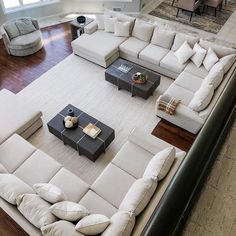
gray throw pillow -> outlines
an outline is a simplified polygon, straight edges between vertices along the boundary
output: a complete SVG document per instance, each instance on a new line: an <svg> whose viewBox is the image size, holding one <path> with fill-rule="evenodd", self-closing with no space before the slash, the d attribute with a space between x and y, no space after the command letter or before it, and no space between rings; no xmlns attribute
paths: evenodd
<svg viewBox="0 0 236 236"><path fill-rule="evenodd" d="M20 33L15 23L16 22L10 22L6 24L5 23L4 28L8 35L10 39L12 39L19 36L20 34Z"/></svg>
<svg viewBox="0 0 236 236"><path fill-rule="evenodd" d="M24 35L32 32L36 30L36 29L31 20L29 19L21 19L16 21L16 26L17 26L19 30L21 35Z"/></svg>

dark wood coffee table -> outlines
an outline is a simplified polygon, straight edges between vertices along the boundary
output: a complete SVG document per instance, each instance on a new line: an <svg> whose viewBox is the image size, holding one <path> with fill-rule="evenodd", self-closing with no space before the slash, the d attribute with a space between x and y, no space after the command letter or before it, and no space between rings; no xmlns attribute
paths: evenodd
<svg viewBox="0 0 236 236"><path fill-rule="evenodd" d="M105 150L114 139L115 137L115 131L111 128L103 123L92 117L86 113L70 104L67 106L52 119L47 123L49 131L64 142L64 144L67 144L72 147L78 151L79 155L83 155L87 156L90 160L95 161L101 154L105 152ZM76 115L79 119L79 124L77 128L71 129L66 129L63 123L64 117L67 116L67 112L69 108L73 108L75 117ZM82 130L90 123L95 125L101 129L101 133L94 139L85 134Z"/></svg>
<svg viewBox="0 0 236 236"><path fill-rule="evenodd" d="M105 80L119 87L117 88L120 89L124 89L130 92L132 96L138 96L143 98L146 99L153 94L153 93L160 83L160 75L152 71L133 63L123 59L119 58L113 64L109 66L105 73ZM146 73L148 79L146 83L142 84L137 84L132 81L132 76L137 72ZM118 68L122 65L127 65L133 68L129 71L127 72L123 72Z"/></svg>

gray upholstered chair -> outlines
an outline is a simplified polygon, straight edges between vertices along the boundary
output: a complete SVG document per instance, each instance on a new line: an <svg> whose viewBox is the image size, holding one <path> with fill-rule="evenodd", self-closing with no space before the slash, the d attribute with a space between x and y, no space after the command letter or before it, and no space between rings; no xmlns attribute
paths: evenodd
<svg viewBox="0 0 236 236"><path fill-rule="evenodd" d="M223 3L223 0L205 0L204 2L204 6L203 11L204 11L206 6L209 7L207 6L214 8L215 10L215 18L216 16L218 7L221 11Z"/></svg>
<svg viewBox="0 0 236 236"><path fill-rule="evenodd" d="M190 22L191 20L194 12L195 14L196 12L196 11L200 5L201 1L202 0L178 0L177 7L178 8L176 17L178 17L179 13L180 8L181 9L186 11L191 12L190 18Z"/></svg>
<svg viewBox="0 0 236 236"><path fill-rule="evenodd" d="M19 56L25 56L30 55L40 50L43 46L43 42L41 33L37 20L27 17L23 17L25 18L20 18L9 21L3 24L0 29L1 34L7 51L10 55Z"/></svg>

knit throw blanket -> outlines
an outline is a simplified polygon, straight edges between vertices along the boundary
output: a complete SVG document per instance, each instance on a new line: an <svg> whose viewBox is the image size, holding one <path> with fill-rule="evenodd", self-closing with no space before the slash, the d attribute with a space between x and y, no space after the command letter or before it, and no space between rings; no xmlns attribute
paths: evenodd
<svg viewBox="0 0 236 236"><path fill-rule="evenodd" d="M175 112L178 105L178 104L182 101L173 97L171 97L167 95L161 95L158 103L158 109L161 110L170 115L174 115Z"/></svg>

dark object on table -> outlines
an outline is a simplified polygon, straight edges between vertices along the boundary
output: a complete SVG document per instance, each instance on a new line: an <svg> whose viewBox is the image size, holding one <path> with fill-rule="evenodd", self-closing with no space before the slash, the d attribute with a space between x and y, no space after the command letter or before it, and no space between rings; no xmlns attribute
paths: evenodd
<svg viewBox="0 0 236 236"><path fill-rule="evenodd" d="M130 92L131 92L132 96L139 96L145 99L146 99L153 94L153 93L159 85L160 83L160 75L152 71L133 63L120 58L113 63L113 64L109 66L105 73L105 80L119 87L117 88L120 89L124 89ZM133 78L132 80L133 75L138 71L146 75L148 79L147 79L146 83L141 84L137 83L134 83ZM122 64L129 64L132 68L129 72L125 73L123 72L119 69Z"/></svg>
<svg viewBox="0 0 236 236"><path fill-rule="evenodd" d="M83 155L87 156L90 160L95 161L101 154L105 152L105 150L114 139L115 137L115 133L114 129L113 129L84 112L77 108L72 105L68 105L51 120L47 123L49 131L64 142L64 144L67 144L78 151L79 155ZM65 129L63 122L64 118L67 116L67 112L69 108L73 108L75 116L79 118L79 126L74 129ZM83 130L89 123L94 124L100 129L101 129L101 133L94 139L85 134Z"/></svg>
<svg viewBox="0 0 236 236"><path fill-rule="evenodd" d="M71 107L69 110L68 108L68 116L74 116L74 111Z"/></svg>
<svg viewBox="0 0 236 236"><path fill-rule="evenodd" d="M143 73L138 72L136 73L132 76L132 78L133 82L137 84L143 84L147 82L147 75Z"/></svg>
<svg viewBox="0 0 236 236"><path fill-rule="evenodd" d="M86 19L86 17L84 16L78 16L77 19L78 23L82 24L85 23Z"/></svg>

